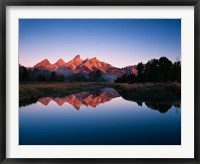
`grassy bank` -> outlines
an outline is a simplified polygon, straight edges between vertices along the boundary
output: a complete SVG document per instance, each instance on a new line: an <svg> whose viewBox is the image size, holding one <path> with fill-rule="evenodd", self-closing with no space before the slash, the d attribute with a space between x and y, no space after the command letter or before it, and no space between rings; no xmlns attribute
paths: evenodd
<svg viewBox="0 0 200 164"><path fill-rule="evenodd" d="M19 86L19 99L31 98L36 97L50 96L54 97L57 96L57 97L79 92L91 89L101 86L96 83L58 83L54 82L56 83L21 83Z"/></svg>
<svg viewBox="0 0 200 164"><path fill-rule="evenodd" d="M42 97L60 97L71 94L76 93L83 91L91 90L96 88L101 87L101 86L95 83L64 83L57 82L53 83L46 83L40 82L42 83L20 83L19 86L19 106L22 106L37 102L38 99Z"/></svg>
<svg viewBox="0 0 200 164"><path fill-rule="evenodd" d="M133 84L115 83L91 83L82 82L78 83L20 83L19 88L19 100L20 106L28 104L36 102L38 98L43 97L49 96L52 97L58 97L89 90L94 90L95 88L106 87L111 87L117 90L122 97L127 100L130 100L138 102L143 101L173 101L180 100L181 94L181 84L179 83L137 83Z"/></svg>
<svg viewBox="0 0 200 164"><path fill-rule="evenodd" d="M181 99L181 84L179 83L144 83L126 84L119 83L117 84L113 84L112 87L113 87L119 92L122 97L128 100L138 101L157 101L161 102L172 101L176 101Z"/></svg>

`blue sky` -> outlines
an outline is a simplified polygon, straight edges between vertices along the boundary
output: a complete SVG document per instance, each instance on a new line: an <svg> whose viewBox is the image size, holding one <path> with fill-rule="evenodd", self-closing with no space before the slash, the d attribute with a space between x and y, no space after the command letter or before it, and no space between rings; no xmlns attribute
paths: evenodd
<svg viewBox="0 0 200 164"><path fill-rule="evenodd" d="M160 58L161 56L165 56L174 62L181 57L181 19L19 19L19 63L25 66L32 66L44 59L48 58L51 63L55 63L61 57L64 61L68 61L78 54L84 59L87 58L97 57L99 60L107 62L117 67L123 67L136 64L140 62L146 63L149 60L155 58Z"/></svg>

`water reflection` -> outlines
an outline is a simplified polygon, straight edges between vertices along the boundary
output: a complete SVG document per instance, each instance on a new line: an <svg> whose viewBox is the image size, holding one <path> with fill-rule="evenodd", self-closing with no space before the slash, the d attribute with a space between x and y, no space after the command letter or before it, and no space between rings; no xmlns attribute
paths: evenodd
<svg viewBox="0 0 200 164"><path fill-rule="evenodd" d="M46 97L38 99L38 103L39 102L46 106L51 102L49 101L55 101L59 106L63 106L64 103L68 103L72 105L75 109L79 110L81 106L90 106L94 108L95 108L100 104L105 103L115 98L120 96L117 91L112 88L104 88L102 89L90 91L86 91L74 94L69 95L64 97L55 97L57 98Z"/></svg>
<svg viewBox="0 0 200 164"><path fill-rule="evenodd" d="M101 88L97 89L71 94L63 97L50 97L52 96L47 97L43 97L36 100L30 101L29 99L28 104L24 105L24 106L36 103L38 102L46 106L47 106L53 101L54 103L55 101L57 105L62 106L66 103L70 104L71 105L76 109L78 110L83 106L87 107L91 107L96 108L98 105L106 103L117 97L121 97L121 96L115 89L111 88ZM126 97L122 96L123 99L127 101L129 101L136 102L138 106L141 106L142 108L143 103L150 109L159 111L161 113L166 113L170 108L171 110L172 106L180 108L180 101L166 102L143 101L142 100L138 101L139 100L134 100L130 97Z"/></svg>
<svg viewBox="0 0 200 164"><path fill-rule="evenodd" d="M135 101L123 98L114 88L102 88L97 90L93 90L76 93L62 97L51 97L51 96L40 98L28 105L19 108L19 145L181 145L181 113L179 100L178 102L165 102Z"/></svg>
<svg viewBox="0 0 200 164"><path fill-rule="evenodd" d="M151 102L145 102L145 105L151 109L156 110L157 110L161 113L165 113L170 109L171 109L173 105L168 103L168 104L163 103L165 104L161 103ZM173 104L175 105L173 106L177 106L177 105ZM178 107L179 106L180 106L179 104Z"/></svg>

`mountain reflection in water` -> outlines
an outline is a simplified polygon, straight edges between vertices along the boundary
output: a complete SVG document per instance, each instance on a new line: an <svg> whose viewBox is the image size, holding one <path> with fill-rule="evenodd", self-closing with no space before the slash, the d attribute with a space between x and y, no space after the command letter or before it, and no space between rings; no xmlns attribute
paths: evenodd
<svg viewBox="0 0 200 164"><path fill-rule="evenodd" d="M37 99L31 102L25 106L21 106L19 112L19 145L181 145L181 113L180 102L168 102L136 101L129 97L124 97L116 90L112 88L92 88L94 89L59 97L50 96Z"/></svg>
<svg viewBox="0 0 200 164"><path fill-rule="evenodd" d="M64 97L55 97L57 98L46 97L38 99L38 103L39 102L46 106L51 102L49 101L54 101L60 106L62 106L66 102L70 104L75 108L79 110L82 105L83 107L83 105L88 107L89 106L96 108L97 105L108 102L108 101L112 100L112 99L120 96L117 91L111 88L104 88L100 90L88 91L86 91L74 94L69 95Z"/></svg>
<svg viewBox="0 0 200 164"><path fill-rule="evenodd" d="M83 106L97 108L98 105L103 104L110 101L115 98L120 97L122 97L124 100L129 101L136 102L138 106L142 106L144 104L143 103L150 109L159 111L161 113L165 113L174 106L175 107L180 108L180 101L170 102L166 102L138 101L130 100L130 98L124 97L119 94L115 89L111 88L98 88L100 89L95 89L72 94L62 97L51 97L51 96L39 98L35 103L35 101L29 104L37 103L38 102L46 106L48 106L50 102L54 101L55 103L56 101L57 105L62 106L66 103L70 104L71 105L76 109L78 110Z"/></svg>

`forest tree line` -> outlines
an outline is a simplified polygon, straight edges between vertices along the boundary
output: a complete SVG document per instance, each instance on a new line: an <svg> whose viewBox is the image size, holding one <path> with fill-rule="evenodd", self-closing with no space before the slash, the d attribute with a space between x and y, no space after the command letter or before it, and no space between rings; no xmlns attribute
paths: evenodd
<svg viewBox="0 0 200 164"><path fill-rule="evenodd" d="M121 77L118 77L115 81L116 83L120 82L121 83L125 83L144 82L181 82L181 62L179 61L172 63L169 59L165 57L161 57L160 59L154 59L150 60L145 64L144 64L141 62L137 64L136 68L138 72L137 75L132 74L128 75L126 74Z"/></svg>
<svg viewBox="0 0 200 164"><path fill-rule="evenodd" d="M19 75L19 81L22 82L65 82L63 81L70 82L102 82L106 80L102 77L102 75L101 71L97 70L91 72L86 76L80 73L73 74L66 76L60 73L57 73L54 71L51 72L46 70L40 70L36 68L32 69L27 69L26 67L20 66Z"/></svg>

